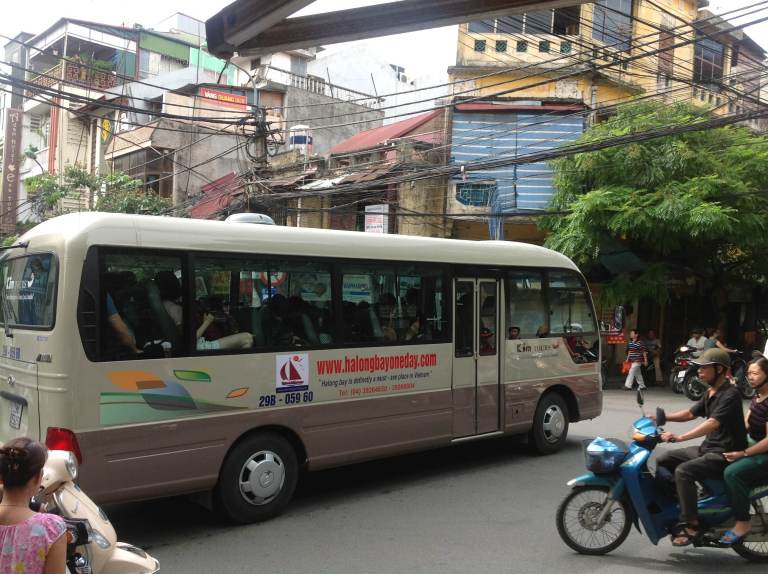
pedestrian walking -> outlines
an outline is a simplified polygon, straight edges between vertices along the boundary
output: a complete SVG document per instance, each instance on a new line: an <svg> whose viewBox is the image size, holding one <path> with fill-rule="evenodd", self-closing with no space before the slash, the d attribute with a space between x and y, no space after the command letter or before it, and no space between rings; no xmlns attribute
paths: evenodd
<svg viewBox="0 0 768 574"><path fill-rule="evenodd" d="M630 368L625 383L625 390L631 390L636 379L640 389L646 389L646 387L642 372L642 368L648 366L648 355L646 347L639 339L639 332L634 329L630 331L630 341L627 348L627 360L630 364Z"/></svg>
<svg viewBox="0 0 768 574"><path fill-rule="evenodd" d="M664 384L663 374L661 368L661 342L654 330L649 330L646 339L645 344L654 366L654 372L655 382L658 387Z"/></svg>

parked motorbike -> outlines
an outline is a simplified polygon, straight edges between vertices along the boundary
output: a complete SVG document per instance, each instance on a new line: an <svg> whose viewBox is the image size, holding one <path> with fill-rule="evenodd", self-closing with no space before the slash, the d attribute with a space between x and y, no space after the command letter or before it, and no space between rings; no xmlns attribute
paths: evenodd
<svg viewBox="0 0 768 574"><path fill-rule="evenodd" d="M683 383L686 374L693 365L692 361L693 355L697 350L693 347L683 345L675 352L674 359L674 363L670 375L670 388L676 393L683 394Z"/></svg>
<svg viewBox="0 0 768 574"><path fill-rule="evenodd" d="M753 397L755 392L746 377L747 365L746 355L741 351L737 351L732 354L731 376L729 377L732 383L738 390L743 397L749 399ZM686 396L691 400L696 401L700 400L707 388L699 381L697 369L689 370L684 376L683 389Z"/></svg>
<svg viewBox="0 0 768 574"><path fill-rule="evenodd" d="M68 451L51 450L44 468L40 492L34 497L31 505L35 510L60 515L66 521L68 541L66 562L68 574L154 574L159 572L159 562L141 549L126 543L118 542L114 528L105 514L75 483L78 467L75 455Z"/></svg>
<svg viewBox="0 0 768 574"><path fill-rule="evenodd" d="M656 479L649 470L648 461L654 449L661 441L662 426L667 422L663 409L656 409L656 422L644 415L634 423L632 441L628 446L619 440L598 438L586 442L585 457L588 472L567 482L572 489L559 506L556 521L559 535L568 546L581 554L602 555L618 548L627 537L633 525L647 536L654 545L669 534L677 523L680 509L677 500L657 487ZM726 529L732 526L733 518L729 500L725 492L723 481L703 481L701 494L698 501L700 524L706 533L694 543L700 547L725 548L718 541ZM752 529L746 537L730 546L739 555L752 562L768 563L768 483L753 489L751 495L751 519ZM642 412L643 395L638 391L638 402Z"/></svg>

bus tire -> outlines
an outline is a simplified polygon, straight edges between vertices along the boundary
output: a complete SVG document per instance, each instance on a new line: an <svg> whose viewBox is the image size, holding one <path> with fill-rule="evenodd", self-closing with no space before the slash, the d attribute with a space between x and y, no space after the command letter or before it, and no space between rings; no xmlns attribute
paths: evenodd
<svg viewBox="0 0 768 574"><path fill-rule="evenodd" d="M227 456L221 468L217 485L214 492L214 507L219 514L232 521L245 524L266 520L280 514L291 500L298 481L299 466L295 449L287 439L277 433L266 432L250 435L235 445Z"/></svg>
<svg viewBox="0 0 768 574"><path fill-rule="evenodd" d="M537 454L551 454L561 449L565 443L569 427L569 412L566 402L558 392L551 392L544 395L537 406L529 436L530 443Z"/></svg>

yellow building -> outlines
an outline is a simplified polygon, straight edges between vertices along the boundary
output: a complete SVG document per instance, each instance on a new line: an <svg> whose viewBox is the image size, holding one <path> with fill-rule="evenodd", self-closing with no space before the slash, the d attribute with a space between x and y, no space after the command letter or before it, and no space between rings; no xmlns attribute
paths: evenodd
<svg viewBox="0 0 768 574"><path fill-rule="evenodd" d="M719 114L737 112L757 105L764 51L742 31L704 9L708 3L704 0L600 0L587 4L469 23L459 26L456 65L449 69L450 80L455 82L451 158L457 164L508 154L523 154L553 148L572 140L590 124L612 113L612 107L633 98L651 97L696 102ZM490 229L491 237L539 241L544 238L531 231L533 219L526 220L525 214L545 208L553 191L551 173L546 163L512 166L504 171L474 172L455 179L449 213L466 214L454 220L454 237L488 238L488 209L498 216Z"/></svg>

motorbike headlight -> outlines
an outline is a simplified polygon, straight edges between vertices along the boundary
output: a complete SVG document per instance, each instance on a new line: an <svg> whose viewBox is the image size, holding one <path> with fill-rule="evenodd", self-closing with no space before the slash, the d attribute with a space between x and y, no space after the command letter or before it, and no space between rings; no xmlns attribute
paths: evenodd
<svg viewBox="0 0 768 574"><path fill-rule="evenodd" d="M106 549L110 548L111 544L98 530L91 528L89 535L89 540L94 543L98 545L101 549Z"/></svg>
<svg viewBox="0 0 768 574"><path fill-rule="evenodd" d="M76 457L72 452L68 452L65 461L65 468L70 477L73 482L77 479L79 470Z"/></svg>

